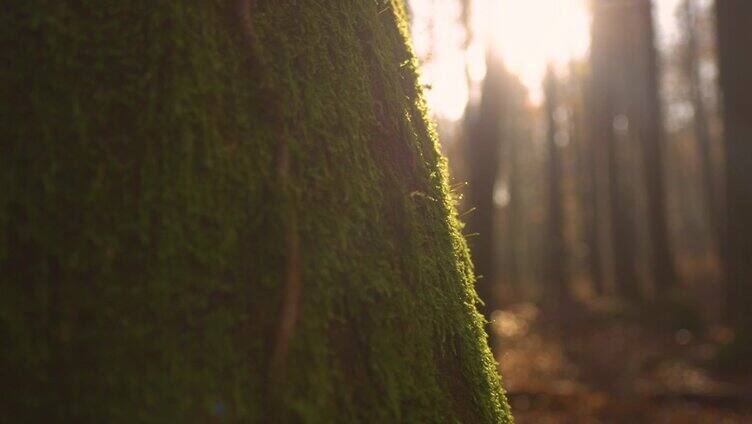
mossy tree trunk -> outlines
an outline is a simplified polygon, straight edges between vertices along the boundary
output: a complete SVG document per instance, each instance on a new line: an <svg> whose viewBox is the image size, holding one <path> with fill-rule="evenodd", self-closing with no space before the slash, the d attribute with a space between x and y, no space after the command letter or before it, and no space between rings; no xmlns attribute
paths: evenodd
<svg viewBox="0 0 752 424"><path fill-rule="evenodd" d="M405 16L400 1L141 1L57 2L18 0L5 7L0 33L4 66L0 70L2 143L0 154L0 322L2 385L0 414L14 422L205 422L215 420L256 422L511 422L476 306L473 273L446 183L446 168L426 119L412 54L405 42Z"/></svg>

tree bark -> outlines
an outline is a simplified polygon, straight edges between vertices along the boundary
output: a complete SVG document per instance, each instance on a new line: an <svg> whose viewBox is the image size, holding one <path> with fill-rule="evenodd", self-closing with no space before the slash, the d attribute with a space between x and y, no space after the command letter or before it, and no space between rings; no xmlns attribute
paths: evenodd
<svg viewBox="0 0 752 424"><path fill-rule="evenodd" d="M98 2L15 1L6 6L1 21L0 126L4 140L0 147L0 375L0 412L14 422L512 422L477 309L472 267L447 186L445 163L426 115L401 1L232 1L146 2L105 0Z"/></svg>

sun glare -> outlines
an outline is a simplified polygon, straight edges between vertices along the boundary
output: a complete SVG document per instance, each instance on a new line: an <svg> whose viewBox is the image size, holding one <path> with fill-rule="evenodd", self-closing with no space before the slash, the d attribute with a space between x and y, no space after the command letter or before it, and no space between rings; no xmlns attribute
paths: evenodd
<svg viewBox="0 0 752 424"><path fill-rule="evenodd" d="M558 67L564 66L572 59L582 57L586 54L589 44L590 17L585 0L496 0L494 9L489 14L492 20L489 24L490 41L493 47L502 58L510 71L517 74L530 91L532 101L539 102L541 95L541 82L548 63Z"/></svg>
<svg viewBox="0 0 752 424"><path fill-rule="evenodd" d="M539 102L541 95L541 82L548 62L560 67L573 58L585 56L589 43L589 13L586 0L472 0L470 26L473 34L472 43L465 49L465 31L460 22L461 11L458 1L410 0L413 17L413 41L417 53L422 60L421 69L423 82L429 86L427 93L429 103L436 114L448 120L458 120L462 115L466 104L485 74L485 45L490 46L504 61L509 70L517 75L528 88L533 102Z"/></svg>
<svg viewBox="0 0 752 424"><path fill-rule="evenodd" d="M429 87L426 92L427 100L433 112L447 119L456 120L462 116L469 94L469 89L466 76L466 53L463 49L466 33L460 22L461 9L458 1L410 0L412 16L412 39L415 51L421 61L421 80Z"/></svg>

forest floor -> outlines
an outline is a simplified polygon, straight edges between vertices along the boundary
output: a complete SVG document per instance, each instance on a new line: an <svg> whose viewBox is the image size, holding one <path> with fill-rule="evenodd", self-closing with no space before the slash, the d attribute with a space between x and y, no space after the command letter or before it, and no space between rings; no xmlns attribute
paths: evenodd
<svg viewBox="0 0 752 424"><path fill-rule="evenodd" d="M707 326L680 310L667 311L666 307L628 311L609 304L583 306L579 305L556 318L531 303L515 303L495 313L493 329L496 335L497 359L517 424L576 423L708 423L719 424L752 423L752 379L737 377L721 378L709 371L721 346L733 337L727 329L716 326Z"/></svg>

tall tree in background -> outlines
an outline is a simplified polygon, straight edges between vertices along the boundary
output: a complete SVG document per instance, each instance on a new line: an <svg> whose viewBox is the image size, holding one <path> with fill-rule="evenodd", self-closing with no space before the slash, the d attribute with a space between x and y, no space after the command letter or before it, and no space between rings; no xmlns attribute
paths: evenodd
<svg viewBox="0 0 752 424"><path fill-rule="evenodd" d="M498 209L495 220L498 225L495 230L497 270L497 285L506 285L498 288L503 292L520 294L523 288L520 282L524 274L524 256L520 252L523 248L524 240L523 229L526 217L524 211L524 174L525 166L522 156L525 150L530 146L532 115L529 107L527 90L517 77L501 64L494 69L500 79L499 85L501 90L498 94L502 102L497 119L500 128L499 151L500 149L499 165L500 169L493 195L494 204ZM507 299L499 299L500 302Z"/></svg>
<svg viewBox="0 0 752 424"><path fill-rule="evenodd" d="M490 314L498 307L494 288L497 281L495 250L494 218L495 214L494 199L494 189L499 171L499 150L501 138L501 118L504 104L503 93L504 75L505 71L501 62L495 55L488 53L487 58L487 73L482 85L480 104L476 108L470 109L466 115L466 139L464 148L468 182L468 205L475 209L467 215L466 233L472 234L469 241L478 280L476 286L478 293L485 305L481 309L486 317L490 319Z"/></svg>
<svg viewBox="0 0 752 424"><path fill-rule="evenodd" d="M561 186L562 182L562 166L561 153L557 145L557 128L556 111L558 102L557 97L557 78L552 67L548 67L544 81L545 109L547 128L546 142L548 155L546 180L548 208L547 224L548 228L546 241L547 253L546 261L547 265L546 279L545 284L550 285L546 293L552 293L555 302L559 303L566 300L569 294L567 286L568 281L567 277L565 256L564 223L563 199Z"/></svg>
<svg viewBox="0 0 752 424"><path fill-rule="evenodd" d="M528 139L524 134L524 130L512 131L507 142L508 148L508 162L509 171L508 178L509 198L507 228L505 235L508 257L506 274L510 283L514 285L514 289L520 292L522 271L520 264L520 244L524 214L522 182L521 174L522 166L520 158L520 150ZM509 93L509 98L524 103L527 94L519 83L515 86L519 90ZM514 125L520 122L522 117L516 115L509 121Z"/></svg>
<svg viewBox="0 0 752 424"><path fill-rule="evenodd" d="M615 290L621 295L632 300L640 298L638 275L636 268L635 234L626 201L626 186L619 159L619 147L616 131L623 133L629 123L630 110L627 96L630 92L627 88L627 57L633 54L627 42L628 32L623 22L628 15L630 3L619 0L598 0L593 3L593 17L591 35L591 72L593 96L592 119L594 143L605 150L606 170L608 185L608 206L611 233L610 237L613 261Z"/></svg>
<svg viewBox="0 0 752 424"><path fill-rule="evenodd" d="M90 3L17 1L7 5L0 20L2 51L0 126L0 336L0 412L11 422L511 422L475 303L472 268L448 193L445 165L425 115L401 1L351 2L244 1L140 2L110 0Z"/></svg>
<svg viewBox="0 0 752 424"><path fill-rule="evenodd" d="M640 90L644 95L641 113L638 117L639 132L638 136L642 142L643 163L645 175L648 215L648 235L651 247L651 262L654 284L659 295L665 294L667 289L675 285L676 276L670 243L666 209L665 182L663 171L663 129L662 110L659 95L659 68L655 40L652 7L652 0L635 0L641 22L639 34L643 35L641 46L645 56L645 84Z"/></svg>
<svg viewBox="0 0 752 424"><path fill-rule="evenodd" d="M593 120L596 115L593 85L591 74L592 70L578 73L573 68L572 73L580 79L581 94L580 117L575 120L575 124L580 126L577 139L578 151L578 168L583 177L580 184L583 211L582 218L582 223L585 234L585 242L587 246L588 273L594 292L599 295L604 295L606 292L603 268L603 253L598 229L601 221L601 200L599 194L599 162L598 157L599 145L593 125Z"/></svg>
<svg viewBox="0 0 752 424"><path fill-rule="evenodd" d="M716 173L712 158L711 147L711 139L708 120L708 114L702 90L702 79L700 71L701 59L701 51L697 29L698 21L698 7L695 0L685 0L683 6L683 17L686 48L684 55L684 71L688 80L690 100L693 106L693 114L694 134L697 145L701 163L702 186L709 225L723 263L723 246L722 237L721 202L718 195L715 180Z"/></svg>
<svg viewBox="0 0 752 424"><path fill-rule="evenodd" d="M638 257L637 247L640 240L638 207L641 190L635 182L643 179L646 202L645 218L647 225L648 267L658 294L663 295L676 279L667 223L662 151L662 119L659 95L658 63L654 37L651 0L599 0L593 3L594 9L591 52L592 63L594 131L597 142L605 144L608 158L610 224L616 287L626 298L637 299L642 297L637 269ZM633 158L637 151L641 152L641 164ZM642 168L642 177L638 179L635 171Z"/></svg>
<svg viewBox="0 0 752 424"><path fill-rule="evenodd" d="M726 171L726 225L725 240L727 299L727 311L730 322L737 330L747 361L752 350L752 315L749 311L749 302L752 297L752 168L752 87L752 55L749 51L752 41L752 2L740 0L718 0L716 4L720 81L723 97L723 105Z"/></svg>

